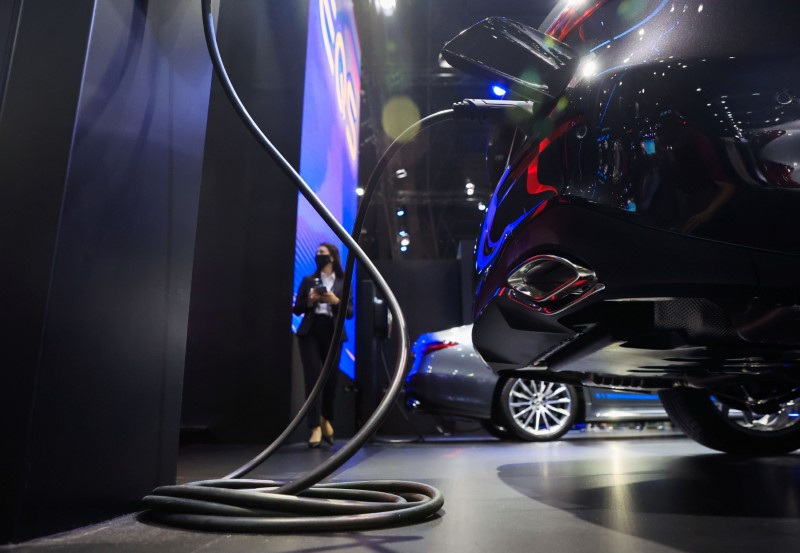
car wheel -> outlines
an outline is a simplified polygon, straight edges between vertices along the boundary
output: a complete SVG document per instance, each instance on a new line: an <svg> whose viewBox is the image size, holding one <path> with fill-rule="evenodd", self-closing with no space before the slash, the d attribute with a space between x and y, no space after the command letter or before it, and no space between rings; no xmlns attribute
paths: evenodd
<svg viewBox="0 0 800 553"><path fill-rule="evenodd" d="M524 378L512 378L505 382L500 393L500 410L505 428L515 436L526 441L548 441L557 440L567 432L576 421L579 409L577 389L569 385Z"/></svg>
<svg viewBox="0 0 800 553"><path fill-rule="evenodd" d="M758 414L748 411L741 411L731 408L704 390L691 388L675 388L659 392L663 406L673 422L695 441L709 448L728 453L754 455L771 455L787 453L800 449L800 406L794 402L787 403L774 413L766 414Z"/></svg>

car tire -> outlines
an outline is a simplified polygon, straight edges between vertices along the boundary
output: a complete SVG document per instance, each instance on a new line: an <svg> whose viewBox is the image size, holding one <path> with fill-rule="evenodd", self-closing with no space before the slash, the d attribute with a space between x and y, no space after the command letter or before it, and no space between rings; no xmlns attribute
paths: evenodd
<svg viewBox="0 0 800 553"><path fill-rule="evenodd" d="M691 388L674 388L661 391L659 395L663 405L671 420L692 439L709 448L726 453L750 455L775 455L787 453L800 449L800 420L793 418L784 419L783 423L770 426L766 424L757 425L747 424L748 419L746 415L735 419L730 416L731 410L717 400L713 400L709 392L704 390Z"/></svg>
<svg viewBox="0 0 800 553"><path fill-rule="evenodd" d="M540 442L557 440L570 430L577 420L580 407L577 389L570 385L525 378L511 378L503 383L499 396L499 409L505 429L521 440L535 442Z"/></svg>

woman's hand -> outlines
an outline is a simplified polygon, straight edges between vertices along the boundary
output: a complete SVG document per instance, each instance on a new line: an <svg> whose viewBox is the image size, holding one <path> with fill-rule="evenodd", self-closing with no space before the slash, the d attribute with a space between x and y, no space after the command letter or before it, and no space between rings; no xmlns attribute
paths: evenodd
<svg viewBox="0 0 800 553"><path fill-rule="evenodd" d="M338 297L330 291L329 291L319 297L321 302L328 303L333 305L337 305L341 302Z"/></svg>
<svg viewBox="0 0 800 553"><path fill-rule="evenodd" d="M318 294L314 288L309 289L308 302L308 306L310 307L321 300L321 296Z"/></svg>

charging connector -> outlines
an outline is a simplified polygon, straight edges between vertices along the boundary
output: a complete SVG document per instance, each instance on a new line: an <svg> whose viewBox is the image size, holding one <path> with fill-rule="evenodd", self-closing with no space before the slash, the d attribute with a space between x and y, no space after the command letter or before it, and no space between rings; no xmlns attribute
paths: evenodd
<svg viewBox="0 0 800 553"><path fill-rule="evenodd" d="M476 121L478 122L499 124L503 123L518 124L532 119L535 112L535 103L530 101L495 100L484 99L466 99L453 104L453 114L455 119Z"/></svg>

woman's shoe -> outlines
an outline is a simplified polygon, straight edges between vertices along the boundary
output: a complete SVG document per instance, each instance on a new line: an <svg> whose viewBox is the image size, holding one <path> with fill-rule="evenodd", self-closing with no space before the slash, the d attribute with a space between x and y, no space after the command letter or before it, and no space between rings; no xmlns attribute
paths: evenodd
<svg viewBox="0 0 800 553"><path fill-rule="evenodd" d="M308 448L319 448L321 443L321 431L320 427L317 427L312 430L311 436L308 441Z"/></svg>
<svg viewBox="0 0 800 553"><path fill-rule="evenodd" d="M323 435L322 439L330 445L333 445L334 443L334 435L332 434L328 435Z"/></svg>

